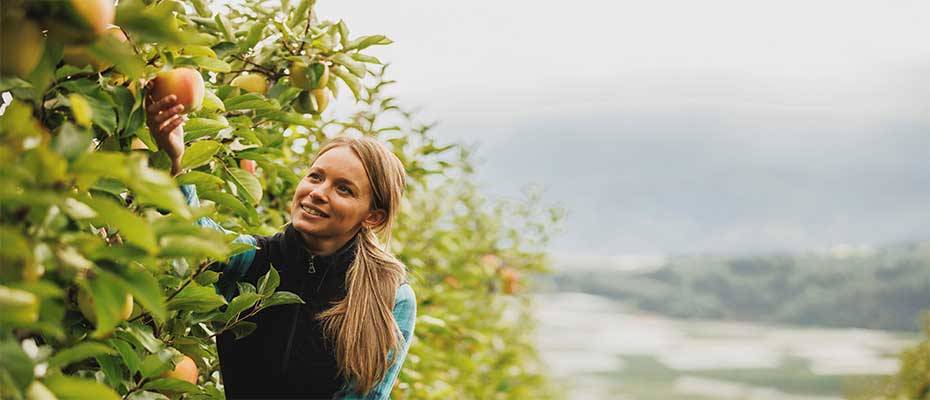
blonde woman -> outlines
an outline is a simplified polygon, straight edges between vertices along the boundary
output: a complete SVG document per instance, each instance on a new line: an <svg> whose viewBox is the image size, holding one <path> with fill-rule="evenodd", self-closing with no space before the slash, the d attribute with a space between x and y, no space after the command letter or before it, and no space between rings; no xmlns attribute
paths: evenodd
<svg viewBox="0 0 930 400"><path fill-rule="evenodd" d="M399 159L381 143L374 139L338 137L326 144L318 153L296 189L292 202L291 222L278 234L268 237L240 236L238 240L252 244L257 248L233 257L223 266L217 289L229 299L236 295L237 282L256 283L272 266L279 271L281 282L278 289L298 294L306 303L271 307L250 318L258 327L251 335L236 341L230 331L217 336L220 367L227 398L388 399L409 348L415 326L416 302L413 290L406 280L406 268L378 240L374 233L381 233L389 242L391 230L405 187L405 171ZM172 174L177 174L184 151L182 105L177 104L174 94L147 104L147 124L158 144L173 160ZM191 205L199 205L195 186L186 184L181 188ZM197 224L225 230L209 218L201 218Z"/></svg>

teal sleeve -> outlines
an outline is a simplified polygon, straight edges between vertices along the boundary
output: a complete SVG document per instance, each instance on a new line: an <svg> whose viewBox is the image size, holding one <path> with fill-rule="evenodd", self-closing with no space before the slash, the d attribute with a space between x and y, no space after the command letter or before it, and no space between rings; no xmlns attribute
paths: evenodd
<svg viewBox="0 0 930 400"><path fill-rule="evenodd" d="M240 234L233 242L251 244L253 248L233 256L225 263L220 262L216 263L218 270L222 272L221 277L214 286L219 294L223 295L228 301L232 299L237 289L236 283L245 275L255 256L257 242L256 238L250 235ZM191 184L181 185L180 189L185 198L188 205L192 207L199 207L200 204L195 185ZM235 232L226 229L207 216L199 218L195 223L199 226L217 230L227 234L235 234Z"/></svg>
<svg viewBox="0 0 930 400"><path fill-rule="evenodd" d="M417 305L415 295L409 284L405 283L398 288L393 309L393 314L403 339L400 351L395 354L393 350L388 353L388 359L391 363L383 379L365 396L355 393L354 390L344 388L336 398L344 400L389 400L391 392L404 362L412 341L415 327Z"/></svg>

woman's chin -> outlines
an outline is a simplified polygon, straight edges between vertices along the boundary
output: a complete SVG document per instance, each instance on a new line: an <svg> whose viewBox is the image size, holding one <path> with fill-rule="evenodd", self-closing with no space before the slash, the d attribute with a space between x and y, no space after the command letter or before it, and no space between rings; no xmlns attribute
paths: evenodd
<svg viewBox="0 0 930 400"><path fill-rule="evenodd" d="M298 232L310 234L313 230L311 224L304 220L299 218L292 220L292 225Z"/></svg>

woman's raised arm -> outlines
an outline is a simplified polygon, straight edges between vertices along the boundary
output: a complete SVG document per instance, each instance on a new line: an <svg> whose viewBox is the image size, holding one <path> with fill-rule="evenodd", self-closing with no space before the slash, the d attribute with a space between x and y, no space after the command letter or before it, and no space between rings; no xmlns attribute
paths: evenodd
<svg viewBox="0 0 930 400"><path fill-rule="evenodd" d="M146 96L146 123L159 148L165 151L171 160L172 164L172 177L180 174L180 162L185 149L183 125L186 118L181 114L184 110L184 106L177 103L177 98L173 94L157 100ZM254 259L257 240L252 235L239 235L233 242L248 243L254 247L232 257L224 263L217 263L215 269L222 272L221 278L215 285L218 292L229 300L233 297L237 289L236 283L243 277ZM194 185L182 185L180 189L185 198L188 205L194 207L199 207L200 202ZM236 233L224 228L208 217L201 217L196 222L197 226L207 227L218 230L227 234Z"/></svg>

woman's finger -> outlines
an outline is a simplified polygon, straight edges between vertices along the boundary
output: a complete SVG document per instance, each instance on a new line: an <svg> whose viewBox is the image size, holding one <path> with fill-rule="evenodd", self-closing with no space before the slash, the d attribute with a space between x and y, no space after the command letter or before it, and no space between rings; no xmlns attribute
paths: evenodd
<svg viewBox="0 0 930 400"><path fill-rule="evenodd" d="M175 103L177 98L176 96L172 94L164 97L156 102L152 104L146 109L149 114L156 114L159 112L163 111Z"/></svg>
<svg viewBox="0 0 930 400"><path fill-rule="evenodd" d="M185 122L185 118L177 114L174 118L168 121L161 125L159 132L163 135L168 136L172 132L178 127Z"/></svg>
<svg viewBox="0 0 930 400"><path fill-rule="evenodd" d="M166 121L179 114L184 109L184 105L178 104L158 114L154 119L156 124L160 125Z"/></svg>

